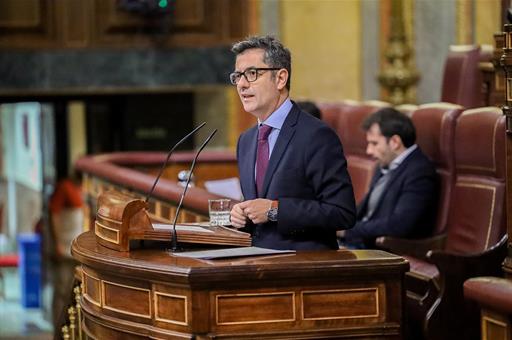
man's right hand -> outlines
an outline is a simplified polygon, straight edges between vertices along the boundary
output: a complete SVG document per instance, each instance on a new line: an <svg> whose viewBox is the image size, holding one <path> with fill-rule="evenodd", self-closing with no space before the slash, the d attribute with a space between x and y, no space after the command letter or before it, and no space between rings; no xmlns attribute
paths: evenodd
<svg viewBox="0 0 512 340"><path fill-rule="evenodd" d="M236 228L241 228L245 227L247 221L247 217L245 215L240 203L236 204L235 204L231 210L231 225Z"/></svg>

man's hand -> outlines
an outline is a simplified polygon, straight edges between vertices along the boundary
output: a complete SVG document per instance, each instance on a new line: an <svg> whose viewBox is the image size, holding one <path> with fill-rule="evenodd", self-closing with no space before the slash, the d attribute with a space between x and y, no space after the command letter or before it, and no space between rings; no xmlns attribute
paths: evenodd
<svg viewBox="0 0 512 340"><path fill-rule="evenodd" d="M240 228L244 227L248 219L252 221L255 225L256 224L264 223L268 221L267 212L271 207L272 201L267 199L263 199L259 198L259 199L245 201L234 205L231 211L231 221L232 225L236 228Z"/></svg>
<svg viewBox="0 0 512 340"><path fill-rule="evenodd" d="M263 199L259 198L259 199L245 201L239 204L243 210L245 216L251 220L255 224L264 223L268 221L267 212L271 207L272 201L267 199Z"/></svg>
<svg viewBox="0 0 512 340"><path fill-rule="evenodd" d="M245 227L247 221L247 217L244 212L242 206L241 206L243 202L241 203L236 204L232 207L230 215L231 225L236 228L241 228Z"/></svg>

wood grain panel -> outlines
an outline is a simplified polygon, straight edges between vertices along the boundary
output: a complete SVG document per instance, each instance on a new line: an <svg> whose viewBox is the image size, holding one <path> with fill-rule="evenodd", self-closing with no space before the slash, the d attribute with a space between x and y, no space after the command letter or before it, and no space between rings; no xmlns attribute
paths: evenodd
<svg viewBox="0 0 512 340"><path fill-rule="evenodd" d="M182 45L188 45L192 46L200 42L205 43L216 43L222 39L222 21L229 19L221 17L223 1L193 0L177 0L174 6L174 11L167 17L158 17L150 18L124 11L118 8L115 0L96 0L96 8L97 24L93 29L93 44L101 45L107 42L124 45L151 45L155 44L171 46Z"/></svg>
<svg viewBox="0 0 512 340"><path fill-rule="evenodd" d="M182 295L171 294L159 292L155 292L154 300L155 302L155 320L165 322L182 325L188 325L187 301L187 297Z"/></svg>
<svg viewBox="0 0 512 340"><path fill-rule="evenodd" d="M57 7L58 13L58 17L61 21L59 28L62 27L61 33L62 33L63 44L67 47L86 47L89 41L91 24L90 21L91 5L91 1L64 1L61 7ZM83 15L88 14L90 15Z"/></svg>
<svg viewBox="0 0 512 340"><path fill-rule="evenodd" d="M176 16L174 20L174 26L177 28L196 28L201 26L205 22L206 16L206 8L204 0L190 0L182 1L177 0L175 4L175 10Z"/></svg>
<svg viewBox="0 0 512 340"><path fill-rule="evenodd" d="M291 292L279 292L275 293L239 294L216 295L216 307L217 325L236 325L260 323L269 323L295 321L295 293Z"/></svg>
<svg viewBox="0 0 512 340"><path fill-rule="evenodd" d="M53 1L49 0L2 0L0 3L0 47L28 48L54 46L57 42L57 38L55 26L55 5Z"/></svg>
<svg viewBox="0 0 512 340"><path fill-rule="evenodd" d="M303 306L302 311L304 320L338 319L349 318L379 317L379 308L378 287L373 288L347 289L312 291L306 291L302 292L302 296Z"/></svg>
<svg viewBox="0 0 512 340"><path fill-rule="evenodd" d="M124 314L147 318L151 318L151 298L149 289L120 284L108 281L102 281L102 296L104 309L107 309Z"/></svg>
<svg viewBox="0 0 512 340"><path fill-rule="evenodd" d="M507 318L497 313L487 310L483 309L481 317L481 331L482 339L487 340L510 340L509 328L509 324Z"/></svg>
<svg viewBox="0 0 512 340"><path fill-rule="evenodd" d="M324 339L329 338L401 339L402 302L403 290L400 282L409 265L403 258L377 250L302 251L284 256L266 256L209 261L176 256L163 248L142 247L127 253L99 246L93 233L87 232L77 237L72 246L72 254L82 265L86 274L93 275L112 287L104 292L134 307L129 307L108 300L98 308L86 299L81 300L87 333L97 339L127 339L134 335L146 338L257 339ZM366 294L379 307L380 317L335 319L346 310L339 311L338 304L353 305L355 314L376 313L371 304L360 303ZM127 309L132 313L139 304L145 305L146 290L151 296L151 309L142 309L136 312L153 314L149 319L121 312L114 312L111 307ZM311 306L306 311L307 320L301 319L302 292L306 293L305 304ZM186 319L187 324L172 323L167 320L182 322ZM311 311L313 303L321 312Z"/></svg>
<svg viewBox="0 0 512 340"><path fill-rule="evenodd" d="M15 30L33 30L38 31L42 28L44 14L46 13L46 8L44 0L25 0L21 1L17 0L4 0L0 2L0 28Z"/></svg>
<svg viewBox="0 0 512 340"><path fill-rule="evenodd" d="M92 303L98 306L101 306L101 294L100 281L98 278L94 277L83 270L84 296L87 299Z"/></svg>

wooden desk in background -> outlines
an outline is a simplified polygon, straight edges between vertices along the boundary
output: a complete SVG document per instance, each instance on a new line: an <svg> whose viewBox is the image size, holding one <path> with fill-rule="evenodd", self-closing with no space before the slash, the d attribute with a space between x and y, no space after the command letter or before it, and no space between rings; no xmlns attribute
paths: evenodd
<svg viewBox="0 0 512 340"><path fill-rule="evenodd" d="M379 339L401 339L404 295L403 278L410 265L403 258L378 250L300 252L289 254L216 260L200 260L175 256L162 249L136 249L129 252L120 252L98 245L92 232L86 232L73 241L72 254L82 265L84 289L81 304L84 316L84 327L87 334L96 339L135 339L146 338L183 339L224 339L231 338L288 339L314 339L358 336Z"/></svg>

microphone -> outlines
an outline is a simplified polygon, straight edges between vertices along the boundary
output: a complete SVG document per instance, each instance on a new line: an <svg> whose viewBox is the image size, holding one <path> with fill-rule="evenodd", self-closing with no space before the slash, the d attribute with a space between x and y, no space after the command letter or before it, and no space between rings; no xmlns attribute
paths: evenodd
<svg viewBox="0 0 512 340"><path fill-rule="evenodd" d="M161 176L173 152L176 148L206 124L206 122L204 122L198 126L179 141L177 142L169 152L158 174L157 178L156 178L150 191L146 197L145 202L146 203L147 203L153 192L159 179Z"/></svg>
<svg viewBox="0 0 512 340"><path fill-rule="evenodd" d="M193 171L198 157L201 152L213 137L217 131L215 128L212 132L201 145L196 153L191 165L189 172L189 175L177 207L175 217L173 223L172 248L170 249L174 252L178 251L177 240L176 225L179 214L183 203L184 197L187 191L191 177L192 177Z"/></svg>

